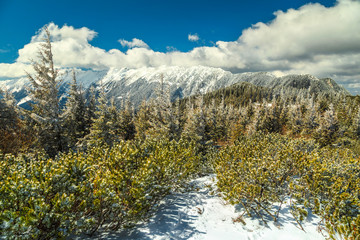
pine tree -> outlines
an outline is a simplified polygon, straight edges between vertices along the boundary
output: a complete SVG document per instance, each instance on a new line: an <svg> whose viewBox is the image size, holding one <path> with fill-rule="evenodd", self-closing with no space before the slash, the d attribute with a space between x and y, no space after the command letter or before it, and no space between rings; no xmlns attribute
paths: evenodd
<svg viewBox="0 0 360 240"><path fill-rule="evenodd" d="M306 115L305 113L304 126L305 134L310 135L312 135L315 130L319 125L318 114L316 111L317 108L313 98L309 98L308 101Z"/></svg>
<svg viewBox="0 0 360 240"><path fill-rule="evenodd" d="M60 109L59 94L59 88L61 81L58 77L58 70L55 69L52 50L50 31L45 26L44 30L45 34L44 42L40 46L38 53L39 60L31 62L36 75L27 74L31 84L30 95L34 103L32 106L32 112L31 117L34 119L35 123L37 138L39 147L44 148L44 149L50 157L54 157L58 152L63 150L64 143L62 133L62 121Z"/></svg>
<svg viewBox="0 0 360 240"><path fill-rule="evenodd" d="M226 140L228 123L227 120L227 110L225 106L225 99L223 95L221 102L216 107L215 100L209 105L206 116L207 116L207 130L212 139L215 141L221 140L222 141Z"/></svg>
<svg viewBox="0 0 360 240"><path fill-rule="evenodd" d="M135 136L137 139L144 140L149 137L149 133L148 135L149 130L151 127L149 120L151 116L151 106L144 100L141 104L137 112L136 116L134 120L135 132L136 130Z"/></svg>
<svg viewBox="0 0 360 240"><path fill-rule="evenodd" d="M70 88L69 96L66 103L66 107L64 113L63 111L62 117L64 120L64 127L65 135L68 145L70 148L75 146L79 139L84 138L86 131L86 111L84 95L81 90L77 84L76 78L75 71L72 71L73 79Z"/></svg>
<svg viewBox="0 0 360 240"><path fill-rule="evenodd" d="M134 114L134 110L129 100L126 100L123 104L123 108L120 113L119 118L119 135L121 139L126 140L130 140L134 138L135 136Z"/></svg>
<svg viewBox="0 0 360 240"><path fill-rule="evenodd" d="M93 123L96 118L96 114L95 114L97 106L96 91L93 85L88 89L85 99L85 117L84 115L85 121L85 131L84 135L88 135L90 133L90 129Z"/></svg>
<svg viewBox="0 0 360 240"><path fill-rule="evenodd" d="M150 102L151 109L150 114L149 123L150 127L148 131L151 136L155 138L165 138L170 140L177 139L179 128L179 124L177 120L175 109L172 106L169 88L165 89L165 86L163 82L163 78L161 76L161 80L159 88L157 90L157 97Z"/></svg>
<svg viewBox="0 0 360 240"><path fill-rule="evenodd" d="M5 92L0 90L0 152L5 153L10 153L17 154L20 149L25 147L23 127L23 122L20 118L20 111L17 107L16 102L11 93L6 90Z"/></svg>
<svg viewBox="0 0 360 240"><path fill-rule="evenodd" d="M244 107L240 106L237 110L237 113L232 115L235 116L236 114L236 117L234 121L232 122L231 123L229 134L228 134L230 139L234 142L235 141L240 137L244 135L245 135L246 130L247 126L250 122L251 118L249 118L247 113L248 111L248 107L250 106Z"/></svg>
<svg viewBox="0 0 360 240"><path fill-rule="evenodd" d="M301 133L304 127L304 120L301 109L301 106L298 104L291 106L289 113L288 119L289 119L288 123L289 125L289 129L291 129L291 134L298 135Z"/></svg>
<svg viewBox="0 0 360 240"><path fill-rule="evenodd" d="M360 140L360 108L359 108L356 115L355 116L353 120L352 130L353 134L353 135L355 138Z"/></svg>
<svg viewBox="0 0 360 240"><path fill-rule="evenodd" d="M85 138L86 142L87 142L91 145L95 145L99 143L104 143L110 146L115 142L119 140L119 133L120 129L119 124L119 115L114 103L114 100L112 99L109 107L104 88L102 88L100 92L96 114L96 118L94 119L91 127L90 132Z"/></svg>
<svg viewBox="0 0 360 240"><path fill-rule="evenodd" d="M277 101L275 99L270 103L264 102L263 105L263 116L261 116L261 122L259 123L258 130L260 130L267 133L274 133L272 132L278 133L280 132L282 128L281 123L281 109Z"/></svg>
<svg viewBox="0 0 360 240"><path fill-rule="evenodd" d="M208 135L206 131L206 119L204 111L204 102L202 96L197 100L198 104L198 107L196 108L192 105L191 104L189 99L189 104L187 112L187 120L186 120L182 134L182 138L190 141L193 140L202 145L205 145L210 140Z"/></svg>
<svg viewBox="0 0 360 240"><path fill-rule="evenodd" d="M336 116L338 120L339 126L339 135L342 137L352 137L351 134L352 124L353 126L352 110L350 106L351 105L346 102L346 98L342 96L338 96L335 100L336 106Z"/></svg>
<svg viewBox="0 0 360 240"><path fill-rule="evenodd" d="M18 111L17 109L15 100L11 94L7 90L5 91L1 91L0 89L0 128L15 128L18 117Z"/></svg>
<svg viewBox="0 0 360 240"><path fill-rule="evenodd" d="M255 102L254 106L255 105L252 116L252 120L251 121L247 126L247 133L251 135L255 134L257 131L261 131L263 130L262 126L263 127L264 118L266 117L267 111L266 113L266 108L262 105L256 104ZM249 110L251 110L250 108Z"/></svg>
<svg viewBox="0 0 360 240"><path fill-rule="evenodd" d="M336 117L333 104L329 104L329 109L325 111L320 121L318 130L315 134L314 138L319 142L321 146L325 146L331 144L336 141L336 140L338 136L338 131L339 127L337 118Z"/></svg>

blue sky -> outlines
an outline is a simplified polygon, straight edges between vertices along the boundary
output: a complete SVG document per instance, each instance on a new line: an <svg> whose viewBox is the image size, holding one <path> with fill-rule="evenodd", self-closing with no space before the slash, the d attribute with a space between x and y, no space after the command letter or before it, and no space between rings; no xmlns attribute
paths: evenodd
<svg viewBox="0 0 360 240"><path fill-rule="evenodd" d="M0 43L0 62L10 63L15 61L18 56L18 49L22 48L41 27L50 22L61 26L65 24L79 28L84 26L98 32L98 36L92 41L92 45L108 50L115 48L123 50L117 40L121 38L130 40L136 38L143 40L155 51L167 51L167 47L172 47L182 51L188 51L195 47L204 45L211 46L217 41L235 41L241 34L242 30L250 27L257 22L268 22L274 18L273 12L280 10L286 10L290 8L297 8L310 2L306 0L277 0L273 1L265 0L224 0L220 1L198 0L167 1L159 0L152 1L146 0L117 1L111 0L94 1L60 0L0 0L0 30L1 34ZM326 6L333 6L336 1L330 0L314 1ZM194 42L188 41L188 34L198 34L200 41Z"/></svg>
<svg viewBox="0 0 360 240"><path fill-rule="evenodd" d="M32 71L30 59L34 59L44 33L41 28L47 24L53 38L53 50L56 67L102 69L127 67L132 68L170 66L193 66L198 65L221 68L236 73L266 71L280 76L286 74L311 74L317 77L331 77L354 93L360 93L360 0L321 0L310 2L306 0L251 0L237 1L233 0L211 1L200 0L166 1L148 1L142 0L122 1L30 0L0 0L0 80L24 76L25 71Z"/></svg>

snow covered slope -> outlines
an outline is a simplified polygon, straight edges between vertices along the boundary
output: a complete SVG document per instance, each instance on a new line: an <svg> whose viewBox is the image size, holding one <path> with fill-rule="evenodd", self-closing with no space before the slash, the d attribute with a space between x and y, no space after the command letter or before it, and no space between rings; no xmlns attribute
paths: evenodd
<svg viewBox="0 0 360 240"><path fill-rule="evenodd" d="M225 87L240 82L248 82L257 85L271 88L284 87L289 87L303 89L310 89L314 92L323 91L348 93L344 88L336 84L336 82L330 79L319 79L310 75L291 75L278 78L270 73L249 73L233 74L229 71L225 71L219 68L213 68L200 66L188 67L175 67L144 68L134 69L111 69L102 71L86 70L77 69L76 74L78 82L82 87L86 89L92 84L101 85L105 87L108 97L114 97L115 101L119 102L123 99L128 98L137 106L142 100L146 100L155 96L155 90L159 85L161 81L168 86L174 99L178 97L181 98L200 93L204 93ZM27 78L0 81L0 88L8 88L14 95L19 104L25 107L28 100L26 88L30 85ZM60 71L60 78L64 80L60 92L65 95L68 85L72 78L71 70L64 69Z"/></svg>
<svg viewBox="0 0 360 240"><path fill-rule="evenodd" d="M146 240L175 240L179 239L183 240L187 239L192 240L239 240L243 239L252 240L324 240L326 235L325 231L319 233L319 218L311 214L303 221L304 232L297 226L289 211L289 206L285 205L279 215L279 220L277 224L270 221L265 225L256 218L244 217L245 224L233 220L239 216L239 210L234 206L228 204L218 196L211 194L216 188L214 181L213 176L207 176L195 180L190 183L194 186L191 191L180 193L174 193L165 199L159 209L155 214L148 222L139 224L135 228L114 232L101 232L97 235L91 238L82 236L74 239L94 239L123 240L145 239Z"/></svg>

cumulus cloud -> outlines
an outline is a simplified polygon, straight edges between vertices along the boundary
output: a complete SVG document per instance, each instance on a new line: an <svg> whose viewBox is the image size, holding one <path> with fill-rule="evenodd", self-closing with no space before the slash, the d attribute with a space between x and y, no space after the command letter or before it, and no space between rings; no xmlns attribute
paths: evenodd
<svg viewBox="0 0 360 240"><path fill-rule="evenodd" d="M28 72L32 72L32 69L30 65L20 63L12 64L4 63L0 63L0 77L5 78L10 78L21 77L25 75L27 71Z"/></svg>
<svg viewBox="0 0 360 240"><path fill-rule="evenodd" d="M350 88L355 86L360 78L360 13L360 1L340 0L333 7L326 7L319 4L308 4L296 9L275 12L273 21L266 23L259 22L239 33L239 38L231 42L219 41L210 47L197 47L188 52L173 51L161 52L154 51L143 41L135 38L130 41L119 40L121 45L128 48L125 52L115 49L107 51L91 45L91 40L97 36L96 32L85 27L77 29L70 26L59 27L51 22L48 26L52 36L54 57L56 66L93 68L97 69L113 67L119 68L124 67L131 68L168 65L188 66L199 65L218 67L235 72L262 71L270 71L279 75L291 73L309 73L319 77L332 77L339 82ZM41 29L31 40L31 42L19 50L19 57L13 66L0 64L0 76L17 75L11 71L16 71L27 64L37 53L39 41L43 38L44 34ZM188 34L188 40L196 41L200 39L197 34Z"/></svg>
<svg viewBox="0 0 360 240"><path fill-rule="evenodd" d="M73 28L75 27L64 25L64 26L60 28L55 24L52 22L47 25L46 26L50 32L51 34L52 41L60 41L66 39L75 39L75 40L83 43L87 43L87 42L92 40L97 36L96 32L85 27L84 27L77 29ZM42 28L40 29L36 35L32 37L31 42L31 43L38 42L42 42L46 35Z"/></svg>
<svg viewBox="0 0 360 240"><path fill-rule="evenodd" d="M188 34L188 40L194 42L199 41L200 38L199 38L198 34Z"/></svg>
<svg viewBox="0 0 360 240"><path fill-rule="evenodd" d="M124 47L132 48L136 47L143 48L149 48L149 46L143 41L139 39L135 38L133 38L132 41L128 41L123 39L118 40L120 44Z"/></svg>

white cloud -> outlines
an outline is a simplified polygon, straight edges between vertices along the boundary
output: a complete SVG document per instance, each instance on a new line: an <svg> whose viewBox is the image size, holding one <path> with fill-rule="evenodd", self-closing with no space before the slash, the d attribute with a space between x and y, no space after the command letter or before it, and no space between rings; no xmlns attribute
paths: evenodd
<svg viewBox="0 0 360 240"><path fill-rule="evenodd" d="M128 41L123 39L118 40L120 44L124 47L132 48L136 47L143 48L149 48L149 46L143 41L139 39L135 38L133 38L132 41Z"/></svg>
<svg viewBox="0 0 360 240"><path fill-rule="evenodd" d="M66 39L75 39L80 42L87 43L87 42L92 40L97 36L96 32L85 27L84 27L77 29L73 28L75 27L64 25L64 26L60 28L55 24L51 22L47 25L46 25L51 34L51 37L53 41L60 41ZM37 34L37 35L33 36L31 40L32 44L34 42L42 42L45 36L45 32L41 28Z"/></svg>
<svg viewBox="0 0 360 240"><path fill-rule="evenodd" d="M32 72L32 67L29 65L20 63L12 64L4 63L0 63L0 77L7 78L11 78L20 77L26 75L26 72Z"/></svg>
<svg viewBox="0 0 360 240"><path fill-rule="evenodd" d="M175 47L171 46L166 46L166 48L167 52L171 52L178 51Z"/></svg>
<svg viewBox="0 0 360 240"><path fill-rule="evenodd" d="M150 66L155 67L165 65L189 66L200 65L223 68L235 72L258 71L267 71L274 72L278 75L290 73L309 73L319 77L331 77L349 87L355 86L356 79L360 80L360 30L360 1L340 0L335 6L327 8L319 4L307 4L298 9L290 9L284 12L278 11L274 13L274 19L267 23L256 23L250 28L244 30L237 40L231 42L219 41L212 47L197 47L188 52L173 51L161 52L154 51L143 41L135 38L131 41L119 40L122 45L129 48L125 53L115 48L108 51L91 45L90 41L97 36L96 32L87 28L76 29L70 26L59 27L51 22L48 26L53 38L53 49L55 62L57 66L94 68L98 69L112 67L126 67L133 68ZM41 30L32 38L31 42L19 50L19 57L14 65L0 65L0 76L16 76L20 74L20 69L29 63L29 59L34 58L38 49L38 43L44 34ZM198 34L189 34L188 39L199 40Z"/></svg>
<svg viewBox="0 0 360 240"><path fill-rule="evenodd" d="M188 40L194 42L198 41L200 39L198 35L199 34L188 34Z"/></svg>

